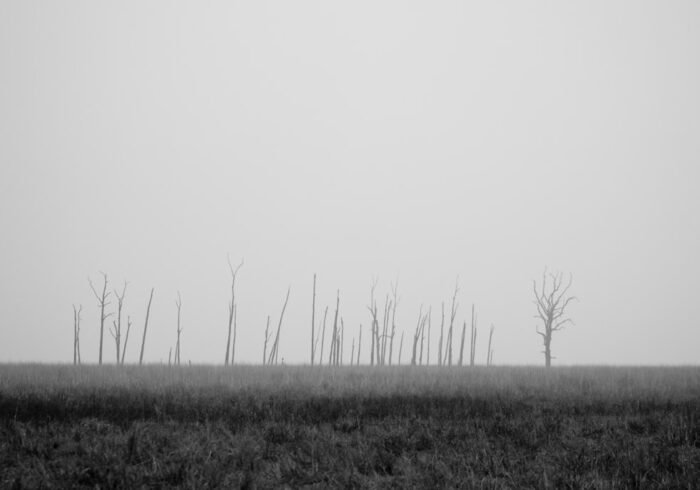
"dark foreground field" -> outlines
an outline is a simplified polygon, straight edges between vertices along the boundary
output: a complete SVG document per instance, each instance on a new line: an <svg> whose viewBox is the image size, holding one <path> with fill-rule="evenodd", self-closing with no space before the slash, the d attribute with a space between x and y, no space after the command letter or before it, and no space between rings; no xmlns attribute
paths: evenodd
<svg viewBox="0 0 700 490"><path fill-rule="evenodd" d="M700 368L561 368L548 370L531 368L397 369L288 367L284 368L146 367L87 367L0 365L0 487L5 488L127 488L152 487L223 488L345 488L697 488L700 483Z"/></svg>

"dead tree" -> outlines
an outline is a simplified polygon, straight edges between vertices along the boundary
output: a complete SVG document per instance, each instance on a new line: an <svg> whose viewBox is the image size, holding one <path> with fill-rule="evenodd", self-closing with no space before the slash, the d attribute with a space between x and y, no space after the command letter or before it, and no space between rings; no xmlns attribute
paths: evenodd
<svg viewBox="0 0 700 490"><path fill-rule="evenodd" d="M319 363L321 366L323 363L323 356L325 339L326 323L328 310L328 306L326 306L324 313L322 329L321 342L321 347Z"/></svg>
<svg viewBox="0 0 700 490"><path fill-rule="evenodd" d="M465 341L466 327L466 319L463 323L463 327L461 337L460 349L459 360L459 366L461 367L463 364L463 354Z"/></svg>
<svg viewBox="0 0 700 490"><path fill-rule="evenodd" d="M280 338L281 326L283 321L283 317L287 306L291 288L291 285L288 289L283 307L280 316L277 330L274 342L273 343L268 361L270 365L278 363L279 349L279 342Z"/></svg>
<svg viewBox="0 0 700 490"><path fill-rule="evenodd" d="M114 294L117 299L117 317L116 321L113 321L113 327L110 332L115 342L116 352L116 363L119 364L121 356L120 354L121 350L121 318L123 306L123 302L128 282L125 281L123 290L121 296L116 289L114 290Z"/></svg>
<svg viewBox="0 0 700 490"><path fill-rule="evenodd" d="M180 342L182 329L181 324L181 308L182 304L180 292L178 290L178 297L175 303L177 310L177 328L176 333L177 335L175 351L175 356L174 360L175 364L179 366L181 361L180 358Z"/></svg>
<svg viewBox="0 0 700 490"><path fill-rule="evenodd" d="M340 323L341 323L339 339L338 341L339 347L339 360L338 365L343 365L344 343L344 322L342 317L341 316Z"/></svg>
<svg viewBox="0 0 700 490"><path fill-rule="evenodd" d="M489 335L488 345L487 356L487 366L491 366L492 364L493 351L492 346L492 341L493 335L495 328L493 324L491 324Z"/></svg>
<svg viewBox="0 0 700 490"><path fill-rule="evenodd" d="M432 305L429 309L428 318L428 324L427 345L427 357L426 364L430 366L430 354L431 332L431 325L432 309Z"/></svg>
<svg viewBox="0 0 700 490"><path fill-rule="evenodd" d="M231 363L233 363L233 358L234 354L230 351L235 349L235 338L236 334L233 330L234 324L234 316L236 303L235 302L235 285L237 274L243 263L243 259L234 270L229 257L228 259L228 263L232 279L231 286L231 299L228 306L228 331L226 347L225 362L225 366L228 366L229 362L229 357L231 357ZM233 334L233 347L232 344L232 332Z"/></svg>
<svg viewBox="0 0 700 490"><path fill-rule="evenodd" d="M104 326L105 320L113 313L105 313L105 308L111 303L107 300L111 293L107 291L108 281L107 275L103 272L100 272L103 277L103 286L101 294L98 294L90 278L88 278L89 284L98 302L100 310L100 329L99 352L99 364L102 365L103 353L103 348Z"/></svg>
<svg viewBox="0 0 700 490"><path fill-rule="evenodd" d="M128 343L129 336L130 330L132 323L130 319L130 316L127 316L127 329L123 345L121 357L121 364L123 365L125 361L125 355Z"/></svg>
<svg viewBox="0 0 700 490"><path fill-rule="evenodd" d="M139 360L139 365L143 365L143 359L145 347L147 330L148 323L150 314L150 310L153 296L154 292L154 288L152 288L151 291L147 307L147 310L145 319L143 335L140 353Z"/></svg>
<svg viewBox="0 0 700 490"><path fill-rule="evenodd" d="M477 316L475 312L475 308L473 303L472 308L471 326L470 361L470 366L474 367L475 363L476 346L477 334Z"/></svg>
<svg viewBox="0 0 700 490"><path fill-rule="evenodd" d="M402 330L402 334L401 336L399 349L398 364L401 365L402 351L404 337L404 333Z"/></svg>
<svg viewBox="0 0 700 490"><path fill-rule="evenodd" d="M80 345L79 340L82 305L77 308L73 304L74 320L74 330L73 353L73 364L76 365L81 363L80 354Z"/></svg>
<svg viewBox="0 0 700 490"><path fill-rule="evenodd" d="M362 334L362 324L360 324L359 331L358 341L357 360L356 365L358 365L359 367L360 361L361 346Z"/></svg>
<svg viewBox="0 0 700 490"><path fill-rule="evenodd" d="M353 336L352 340L352 344L350 360L350 366L352 366L354 361L355 345L355 339Z"/></svg>
<svg viewBox="0 0 700 490"><path fill-rule="evenodd" d="M316 275L314 272L313 281L312 304L311 327L311 366L315 365L314 364L315 356L315 341L316 343L315 334L315 310L316 288Z"/></svg>
<svg viewBox="0 0 700 490"><path fill-rule="evenodd" d="M423 305L420 306L418 321L414 334L413 340L412 349L411 365L416 365L418 356L418 343L421 337L422 333L422 328L425 324L425 320L424 316L422 312Z"/></svg>
<svg viewBox="0 0 700 490"><path fill-rule="evenodd" d="M375 363L375 357L378 341L378 328L377 311L377 307L374 295L377 283L377 280L375 279L372 284L371 290L370 301L370 305L367 307L372 317L371 324L371 360L370 364L373 366ZM377 363L380 361L377 357Z"/></svg>
<svg viewBox="0 0 700 490"><path fill-rule="evenodd" d="M270 323L270 315L268 315L267 318L266 328L265 333L265 337L263 354L262 363L264 366L267 362L267 347L270 337L269 329Z"/></svg>
<svg viewBox="0 0 700 490"><path fill-rule="evenodd" d="M389 314L392 308L392 304L389 299L389 295L387 293L385 301L383 317L383 324L381 340L381 365L386 365L386 352L389 344L387 343L389 335L388 326L389 328L389 321L390 319Z"/></svg>
<svg viewBox="0 0 700 490"><path fill-rule="evenodd" d="M455 289L452 301L450 321L450 325L448 330L447 347L446 345L447 353L446 352L447 357L448 365L452 367L453 349L453 338L454 322L458 308L458 304L456 299L459 289L458 278L455 285Z"/></svg>
<svg viewBox="0 0 700 490"><path fill-rule="evenodd" d="M392 318L391 322L392 324L392 328L390 340L389 355L389 365L392 365L393 351L394 339L396 328L395 317L396 313L396 309L399 299L397 293L398 283L398 279L395 284L392 284Z"/></svg>
<svg viewBox="0 0 700 490"><path fill-rule="evenodd" d="M443 360L443 337L444 335L445 305L443 300L441 307L441 322L439 342L438 351L438 365L441 366L444 364Z"/></svg>
<svg viewBox="0 0 700 490"><path fill-rule="evenodd" d="M421 340L420 349L419 364L423 366L423 358L425 338L425 327L426 323L430 324L431 307L428 312L423 319L423 323L421 327Z"/></svg>
<svg viewBox="0 0 700 490"><path fill-rule="evenodd" d="M572 320L565 316L565 311L570 302L577 298L573 296L567 296L568 291L572 283L572 276L570 273L568 283L564 285L562 273L548 273L544 270L541 287L538 291L537 282L533 280L533 292L536 299L532 302L536 305L537 313L534 317L543 322L543 331L536 325L536 333L542 337L544 346L545 366L550 368L552 359L551 350L551 344L553 333L563 329L567 323L573 324Z"/></svg>
<svg viewBox="0 0 700 490"><path fill-rule="evenodd" d="M337 292L337 298L335 314L333 326L332 338L331 347L331 352L329 358L329 365L338 365L339 347L339 341L338 337L339 333L338 326L339 302L339 289Z"/></svg>

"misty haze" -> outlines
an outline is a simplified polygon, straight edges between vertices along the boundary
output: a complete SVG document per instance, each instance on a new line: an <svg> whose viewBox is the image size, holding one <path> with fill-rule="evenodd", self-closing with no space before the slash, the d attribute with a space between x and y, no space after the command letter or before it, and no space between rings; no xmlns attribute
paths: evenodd
<svg viewBox="0 0 700 490"><path fill-rule="evenodd" d="M0 3L0 426L0 488L51 486L242 488L303 487L693 487L700 475L700 340L697 306L700 287L700 6L693 1L589 2L287 2L85 1L47 2L8 0Z"/></svg>

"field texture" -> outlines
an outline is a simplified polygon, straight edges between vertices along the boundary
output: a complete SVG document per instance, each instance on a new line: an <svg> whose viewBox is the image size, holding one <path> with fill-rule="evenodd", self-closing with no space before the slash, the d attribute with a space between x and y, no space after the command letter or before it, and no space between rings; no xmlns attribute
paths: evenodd
<svg viewBox="0 0 700 490"><path fill-rule="evenodd" d="M168 488L697 488L700 483L700 368L685 368L413 368L208 367L96 367L0 365L0 487L5 488Z"/></svg>

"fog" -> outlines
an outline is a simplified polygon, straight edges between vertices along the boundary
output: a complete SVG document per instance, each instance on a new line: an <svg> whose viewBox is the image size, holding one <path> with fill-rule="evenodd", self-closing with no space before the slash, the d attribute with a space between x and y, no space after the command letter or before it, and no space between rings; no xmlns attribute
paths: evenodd
<svg viewBox="0 0 700 490"><path fill-rule="evenodd" d="M128 281L124 311L133 321L126 359L137 362L149 290L155 288L144 361L165 363L175 340L177 291L182 294L182 361L223 363L231 279L227 261L244 262L237 279L238 331L236 362L261 362L266 315L275 327L288 286L292 290L280 338L280 357L287 363L309 362L313 273L318 276L317 319L329 305L331 317L338 289L348 357L351 339L363 324L363 362L369 362L369 294L374 279L380 311L391 282L398 282L397 327L406 333L403 360L421 308L432 308L432 349L436 347L441 301L448 305L458 277L458 325L469 318L472 303L478 314L477 363L485 363L488 327L494 325L495 364L542 364L542 342L535 329L532 283L546 269L573 275L569 313L575 324L554 335L554 364L694 364L698 362L700 277L700 4L694 1L588 2L310 2L189 2L3 1L0 10L0 361L72 362L73 304L83 306L81 340L83 362L98 361L99 311L87 279L100 286L102 270L116 289ZM105 331L104 359L114 362L114 342Z"/></svg>

